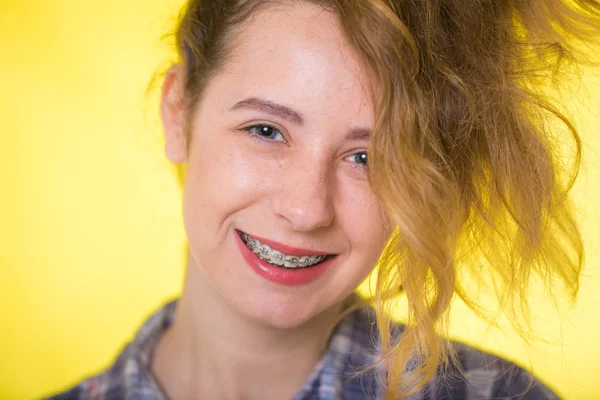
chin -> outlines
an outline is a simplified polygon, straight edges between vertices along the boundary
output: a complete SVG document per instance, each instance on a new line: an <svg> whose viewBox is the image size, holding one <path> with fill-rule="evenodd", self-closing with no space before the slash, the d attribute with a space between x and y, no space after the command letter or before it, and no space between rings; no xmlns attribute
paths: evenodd
<svg viewBox="0 0 600 400"><path fill-rule="evenodd" d="M293 329L301 326L322 315L325 310L323 307L316 307L312 304L307 302L301 302L304 304L298 304L298 301L283 301L275 302L268 299L261 299L258 301L254 300L242 301L240 305L240 311L253 320L268 326L279 329Z"/></svg>

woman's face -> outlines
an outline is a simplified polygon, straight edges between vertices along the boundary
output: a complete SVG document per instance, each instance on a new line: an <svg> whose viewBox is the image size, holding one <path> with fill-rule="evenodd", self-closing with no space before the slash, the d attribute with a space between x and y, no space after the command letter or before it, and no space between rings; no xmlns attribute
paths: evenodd
<svg viewBox="0 0 600 400"><path fill-rule="evenodd" d="M368 183L365 162L370 132L373 128L374 114L367 75L341 33L334 15L308 3L294 6L265 10L250 20L235 40L235 50L227 65L211 80L193 114L184 188L184 221L189 241L191 260L202 272L210 287L236 311L273 326L292 327L297 326L338 303L351 293L372 269L384 245L387 234L379 204ZM163 101L163 115L170 157L175 161L174 153L183 154L181 119L172 110L178 108L169 104L171 84L168 76ZM283 267L271 265L253 252Z"/></svg>

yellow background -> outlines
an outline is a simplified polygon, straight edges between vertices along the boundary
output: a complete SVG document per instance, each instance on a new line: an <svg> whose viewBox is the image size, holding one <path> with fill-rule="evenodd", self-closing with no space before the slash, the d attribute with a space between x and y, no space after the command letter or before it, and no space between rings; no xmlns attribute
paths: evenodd
<svg viewBox="0 0 600 400"><path fill-rule="evenodd" d="M154 72L172 57L167 42L160 37L173 27L181 1L147 0L92 1L70 0L0 0L0 395L0 399L26 399L39 397L64 388L108 366L147 316L179 291L184 262L184 236L180 215L180 196L175 172L163 156L155 95L145 96L145 89ZM568 399L600 399L600 280L599 229L600 172L599 107L600 75L586 70L585 84L588 90L571 94L570 103L582 131L586 153L585 166L575 192L580 212L588 256L577 306L559 305L560 313L552 312L551 302L537 298L534 329L551 343L535 343L532 350L523 346L514 333L489 329L458 305L454 310L453 336L526 364L530 359L537 374Z"/></svg>

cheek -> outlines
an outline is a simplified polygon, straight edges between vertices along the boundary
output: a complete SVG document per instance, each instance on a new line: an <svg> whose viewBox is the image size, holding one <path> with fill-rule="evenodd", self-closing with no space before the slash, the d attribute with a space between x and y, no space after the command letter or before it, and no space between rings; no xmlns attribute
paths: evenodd
<svg viewBox="0 0 600 400"><path fill-rule="evenodd" d="M187 228L192 230L196 228L216 230L213 234L227 227L225 223L231 215L252 205L267 191L265 173L260 161L249 149L239 144L239 138L231 137L232 133L223 133L209 137L199 135L193 143L186 170L184 189L184 217Z"/></svg>
<svg viewBox="0 0 600 400"><path fill-rule="evenodd" d="M340 222L343 226L352 247L353 252L360 254L369 263L374 263L379 256L386 242L389 230L386 227L379 201L366 182L358 189L355 184L352 190L347 190L340 204L342 204L340 212Z"/></svg>

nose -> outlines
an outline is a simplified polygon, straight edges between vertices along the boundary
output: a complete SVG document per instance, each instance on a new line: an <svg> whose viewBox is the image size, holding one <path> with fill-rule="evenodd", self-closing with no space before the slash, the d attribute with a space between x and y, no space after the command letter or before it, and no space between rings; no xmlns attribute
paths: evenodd
<svg viewBox="0 0 600 400"><path fill-rule="evenodd" d="M300 163L301 165L288 166L280 171L281 182L273 200L273 207L276 214L287 221L294 230L306 232L331 225L334 218L334 209L332 196L334 192L334 181L329 163L321 161L310 163Z"/></svg>

